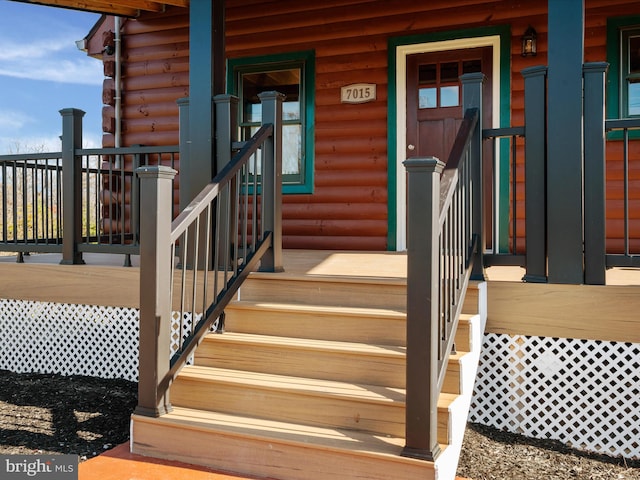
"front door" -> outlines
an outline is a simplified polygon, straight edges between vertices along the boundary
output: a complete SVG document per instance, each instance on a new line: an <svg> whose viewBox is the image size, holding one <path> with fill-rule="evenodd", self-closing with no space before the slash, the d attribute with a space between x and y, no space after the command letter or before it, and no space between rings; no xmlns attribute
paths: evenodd
<svg viewBox="0 0 640 480"><path fill-rule="evenodd" d="M406 144L407 148L406 157L424 157L435 156L446 163L463 115L461 85L459 78L461 74L483 72L487 78L484 88L484 126L491 126L491 89L492 51L491 47L482 47L469 49L417 54L407 56L407 67Z"/></svg>
<svg viewBox="0 0 640 480"><path fill-rule="evenodd" d="M490 128L492 124L492 47L473 48L414 54L407 56L406 97L406 158L417 157L436 157L446 163L463 117L462 102L462 86L459 78L462 74L482 72L486 78L483 90L483 128ZM493 174L492 149L491 142L483 142L483 155L485 159L483 167L485 234L488 248L492 243Z"/></svg>

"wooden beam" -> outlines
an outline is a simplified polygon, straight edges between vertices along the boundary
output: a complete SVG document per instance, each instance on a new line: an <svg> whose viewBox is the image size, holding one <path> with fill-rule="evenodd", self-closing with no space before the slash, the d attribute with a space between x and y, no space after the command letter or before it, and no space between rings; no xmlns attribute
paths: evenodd
<svg viewBox="0 0 640 480"><path fill-rule="evenodd" d="M28 3L37 4L56 7L67 8L75 10L88 11L126 17L135 17L139 15L139 10L121 6L114 2L107 3L96 1L57 0L30 1L24 3Z"/></svg>
<svg viewBox="0 0 640 480"><path fill-rule="evenodd" d="M18 0L26 3L30 3L71 9L96 12L127 17L137 17L141 11L163 12L167 5L185 8L189 6L189 0L175 0L163 1L141 0L71 0Z"/></svg>

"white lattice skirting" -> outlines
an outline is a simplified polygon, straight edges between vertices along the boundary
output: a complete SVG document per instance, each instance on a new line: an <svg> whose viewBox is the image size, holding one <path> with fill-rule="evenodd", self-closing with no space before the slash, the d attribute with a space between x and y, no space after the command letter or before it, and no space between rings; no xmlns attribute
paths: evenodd
<svg viewBox="0 0 640 480"><path fill-rule="evenodd" d="M535 438L555 439L581 450L628 458L640 458L640 344L583 340L486 334L470 414L470 421Z"/></svg>
<svg viewBox="0 0 640 480"><path fill-rule="evenodd" d="M469 420L535 438L555 439L582 450L629 458L640 458L640 344L489 334L485 337ZM138 309L102 307L12 300L0 300L0 368L20 373L32 372L86 375L107 378L121 378L136 381L138 370ZM171 352L177 348L181 330L185 334L191 327L191 319L174 313Z"/></svg>
<svg viewBox="0 0 640 480"><path fill-rule="evenodd" d="M131 308L108 307L0 299L0 368L18 373L34 372L92 376L104 378L121 378L137 382L138 374L139 310ZM185 314L180 323L180 312L173 312L170 355L178 349L181 330L183 339L188 335L192 325L191 314Z"/></svg>

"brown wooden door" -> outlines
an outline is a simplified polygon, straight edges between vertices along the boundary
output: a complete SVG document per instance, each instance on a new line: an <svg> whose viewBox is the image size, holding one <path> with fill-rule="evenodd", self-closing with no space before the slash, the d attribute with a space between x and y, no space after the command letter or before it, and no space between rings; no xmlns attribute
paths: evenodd
<svg viewBox="0 0 640 480"><path fill-rule="evenodd" d="M492 51L490 47L483 47L460 50L415 54L407 57L407 95L406 116L407 120L406 133L407 157L421 157L434 156L446 162L463 115L461 104L462 100L461 84L459 78L461 74L483 72L487 78L484 88L484 127L491 127L491 87Z"/></svg>

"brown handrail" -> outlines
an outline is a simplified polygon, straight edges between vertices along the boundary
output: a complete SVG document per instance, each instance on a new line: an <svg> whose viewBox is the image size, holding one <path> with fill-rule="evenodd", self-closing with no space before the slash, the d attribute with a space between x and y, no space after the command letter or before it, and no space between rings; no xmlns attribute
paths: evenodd
<svg viewBox="0 0 640 480"><path fill-rule="evenodd" d="M447 358L452 349L456 330L469 280L476 270L482 275L481 254L482 216L481 151L482 85L485 77L479 73L462 76L464 116L447 164L434 157L408 159L404 162L408 173L407 188L408 200L407 245L407 367L406 394L406 443L402 455L434 462L441 452L437 432L437 403L443 384Z"/></svg>
<svg viewBox="0 0 640 480"><path fill-rule="evenodd" d="M224 310L248 275L258 264L270 271L281 271L281 195L274 193L281 191L281 155L282 95L271 92L260 95L263 106L263 125L258 131L174 220L170 223L168 196L175 171L162 166L139 169L138 174L141 178L141 205L150 215L141 217L140 296L140 364L137 415L158 416L171 410L169 388L180 369L188 364L197 346L211 330L222 333L224 329ZM234 132L236 125L216 131L218 142L225 142L231 150L234 143L220 132ZM222 126L224 119L218 117L218 125Z"/></svg>

